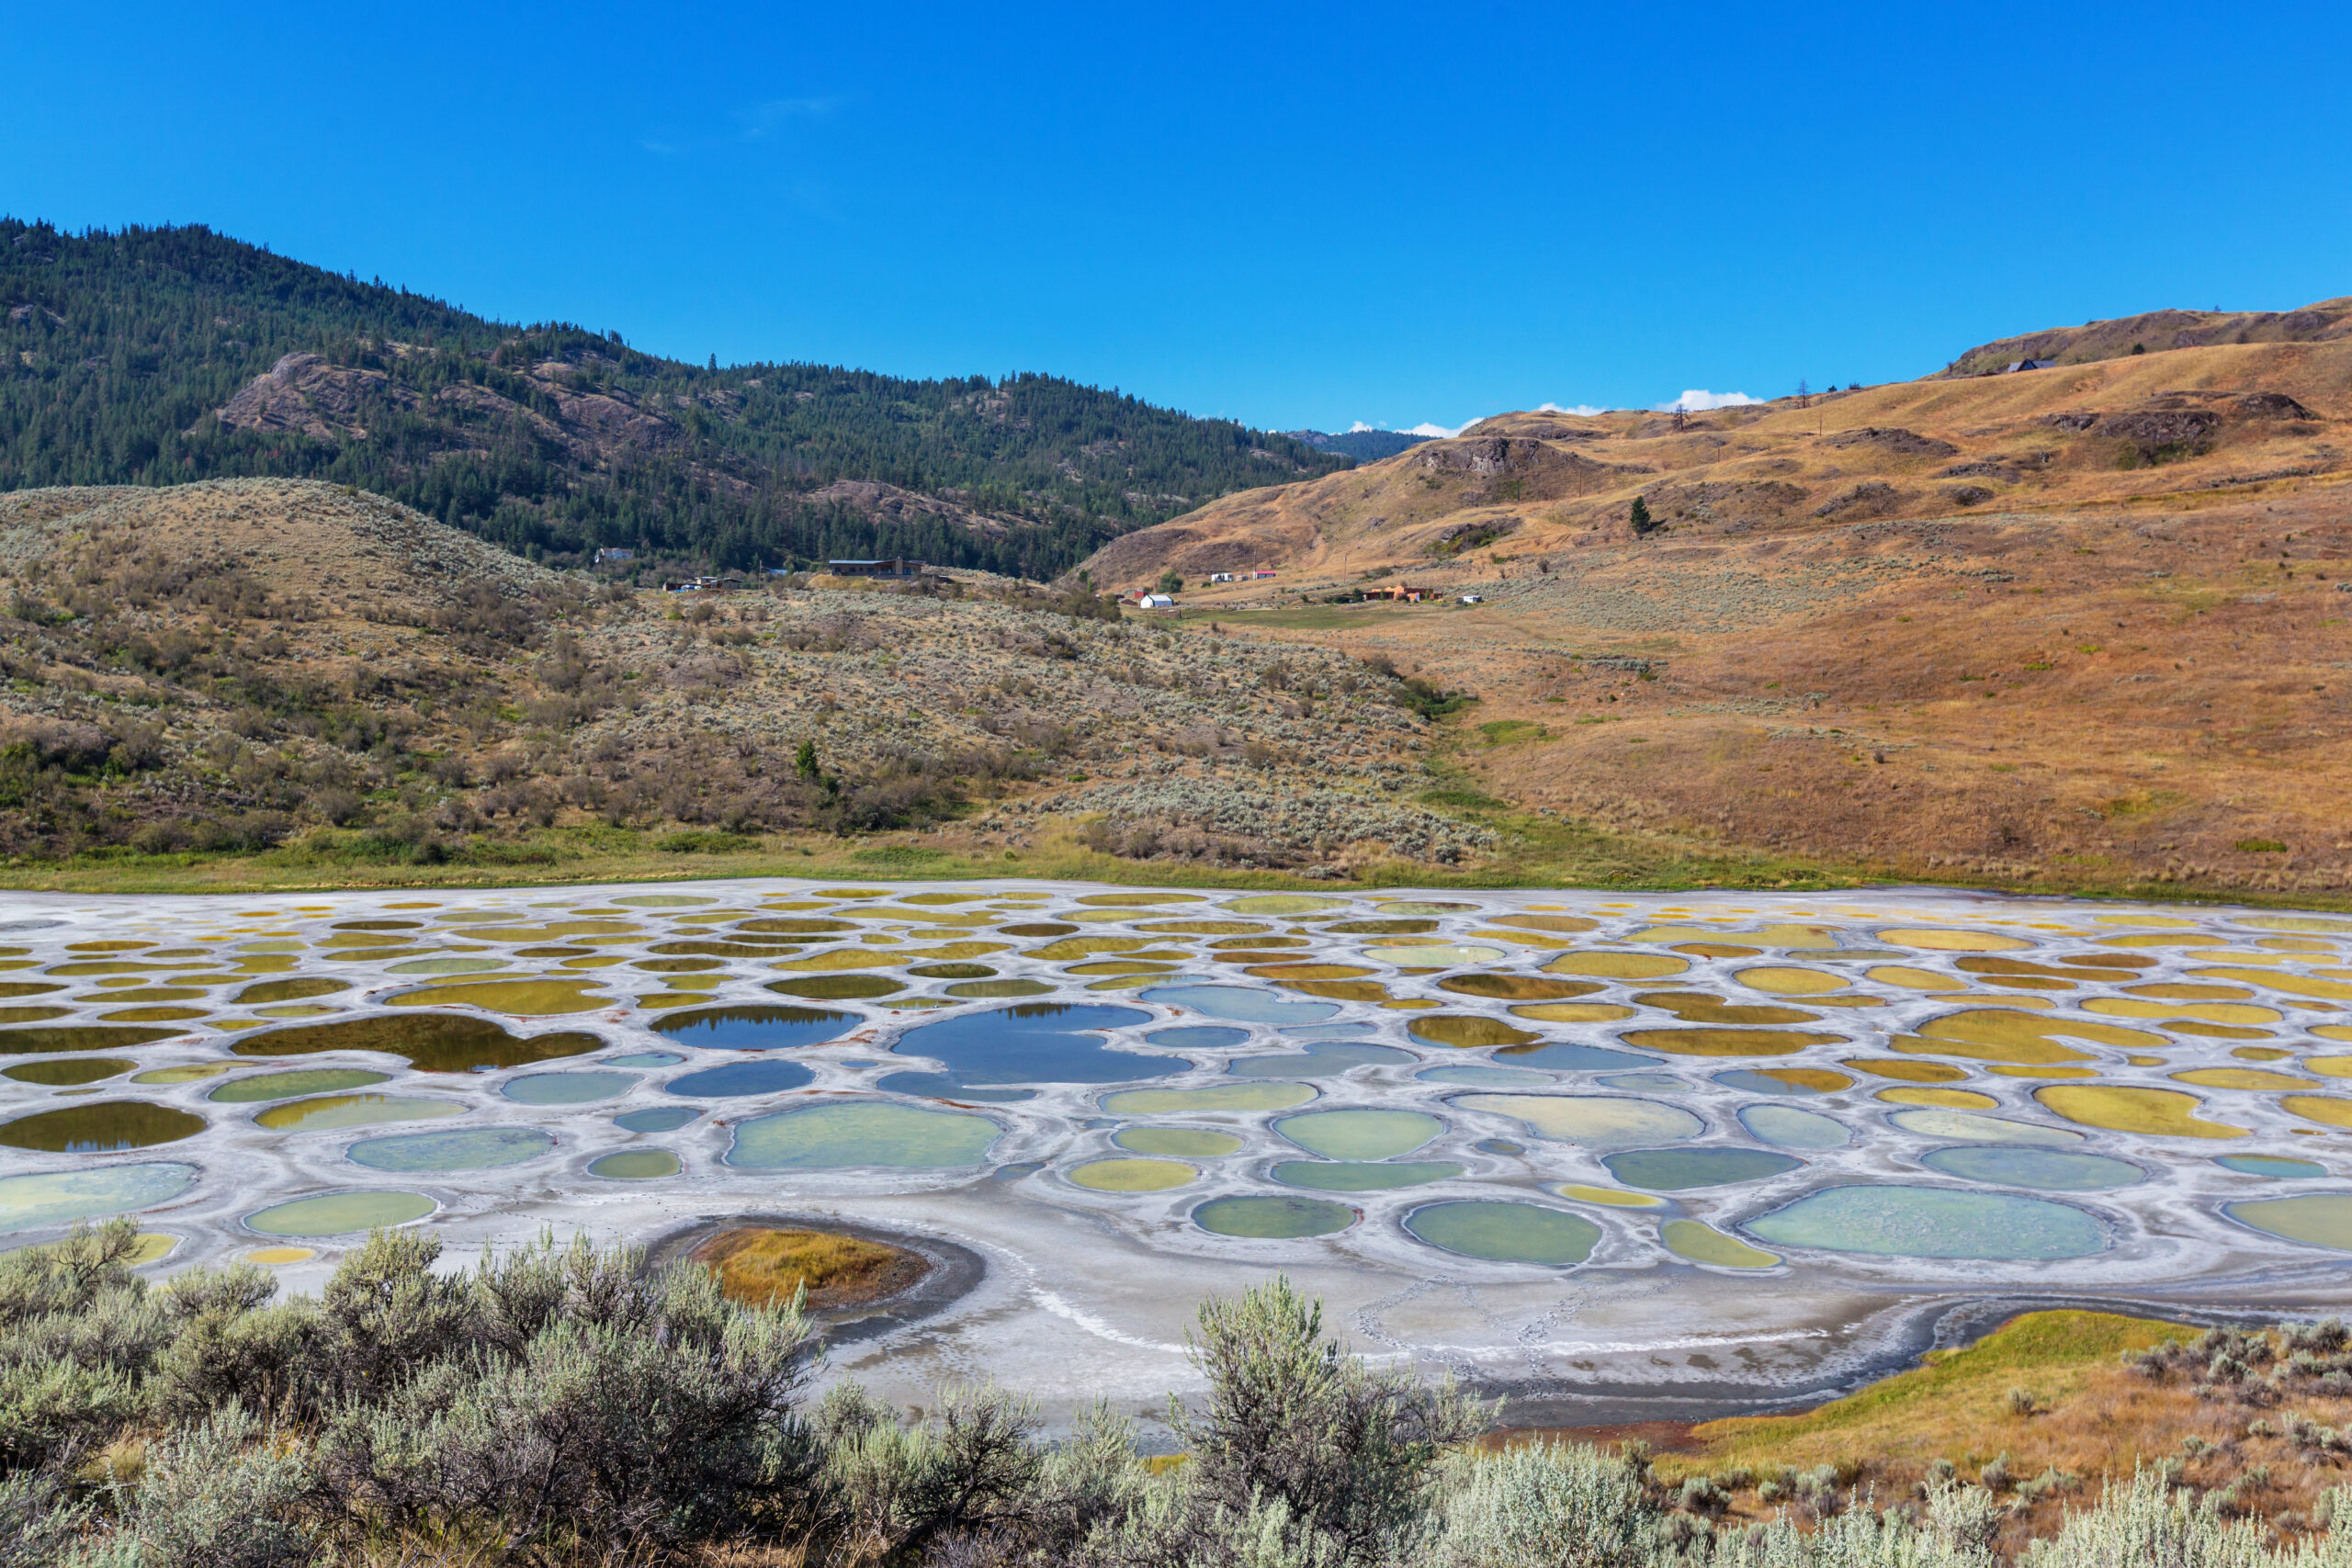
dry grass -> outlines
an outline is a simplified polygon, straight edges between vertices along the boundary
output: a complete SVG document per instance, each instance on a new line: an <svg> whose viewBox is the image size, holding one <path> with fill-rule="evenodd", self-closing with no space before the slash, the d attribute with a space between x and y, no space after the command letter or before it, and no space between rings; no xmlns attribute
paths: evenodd
<svg viewBox="0 0 2352 1568"><path fill-rule="evenodd" d="M883 1293L908 1282L910 1262L919 1274L921 1263L902 1249L837 1234L746 1227L723 1232L696 1251L696 1258L713 1268L728 1298L749 1304L770 1305L787 1302L805 1286L812 1306L845 1304Z"/></svg>
<svg viewBox="0 0 2352 1568"><path fill-rule="evenodd" d="M2154 1381L2121 1363L2120 1353L2195 1337L2199 1331L2157 1321L2066 1310L2024 1314L1966 1348L1930 1354L1925 1364L1803 1415L1724 1419L1692 1427L1686 1450L1659 1456L1656 1472L1671 1485L1690 1476L1751 1471L1762 1479L1785 1465L1803 1471L1828 1465L1858 1490L1873 1490L1881 1506L1909 1496L1937 1460L1949 1461L1967 1481L2006 1455L2007 1474L2024 1482L2052 1469L2077 1478L2080 1491L2053 1493L2014 1514L2009 1529L2016 1538L2049 1533L2064 1506L2094 1499L2107 1477L2129 1478L2136 1467L2183 1459L2182 1483L2202 1490L2226 1486L2256 1466L2267 1467L2271 1483L2257 1493L2259 1512L2308 1511L2323 1492L2345 1479L2334 1458L2306 1456L2279 1437L2248 1435L2256 1420L2275 1427L2289 1410L2332 1427L2352 1417L2352 1401L2298 1397L2271 1411L2205 1395L2184 1380ZM1749 1483L1733 1488L1735 1512L1758 1518L1772 1515Z"/></svg>

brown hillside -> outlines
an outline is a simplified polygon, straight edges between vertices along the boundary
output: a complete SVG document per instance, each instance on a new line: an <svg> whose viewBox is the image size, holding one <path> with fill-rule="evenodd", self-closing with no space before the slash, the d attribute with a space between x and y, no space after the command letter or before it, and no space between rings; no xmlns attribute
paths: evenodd
<svg viewBox="0 0 2352 1568"><path fill-rule="evenodd" d="M1376 653L1484 696L1459 750L1464 771L1488 795L1608 828L1861 863L1900 876L2329 890L2352 885L2352 470L2343 460L2352 404L2352 340L2178 349L2011 377L1916 381L1694 418L1513 414L1349 474L1235 497L1108 547L1092 562L1096 581L1136 583L1170 565L1194 585L1184 605L1254 636ZM1355 588L1395 582L1485 604L1325 604ZM1204 571L1261 563L1280 569L1273 581L1200 589ZM1667 527L1637 541L1625 519L1636 495Z"/></svg>
<svg viewBox="0 0 2352 1568"><path fill-rule="evenodd" d="M2352 296L2323 301L2287 312L2245 312L2162 310L2035 333L1981 345L1960 355L1942 374L1948 377L1988 374L2022 360L2053 360L2067 365L2166 350L2229 344L2339 341L2352 334Z"/></svg>

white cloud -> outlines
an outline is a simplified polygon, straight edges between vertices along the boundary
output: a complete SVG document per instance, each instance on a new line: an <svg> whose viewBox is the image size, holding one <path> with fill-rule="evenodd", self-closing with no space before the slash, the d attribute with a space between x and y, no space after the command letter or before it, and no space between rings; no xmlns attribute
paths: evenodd
<svg viewBox="0 0 2352 1568"><path fill-rule="evenodd" d="M1687 389L1676 400L1653 405L1655 412L1668 412L1678 407L1689 412L1699 412L1763 403L1769 400L1752 397L1743 392L1718 393L1703 389Z"/></svg>
<svg viewBox="0 0 2352 1568"><path fill-rule="evenodd" d="M1404 434L1437 438L1448 439L1459 436L1462 433L1487 416L1479 416L1454 427L1446 427L1428 422L1406 428Z"/></svg>
<svg viewBox="0 0 2352 1568"><path fill-rule="evenodd" d="M1580 417L1592 417L1610 412L1607 408L1586 404L1581 404L1565 407L1550 401L1545 401L1533 412L1565 414Z"/></svg>
<svg viewBox="0 0 2352 1568"><path fill-rule="evenodd" d="M1346 434L1355 434L1386 429L1385 425L1375 425L1358 420L1351 424Z"/></svg>

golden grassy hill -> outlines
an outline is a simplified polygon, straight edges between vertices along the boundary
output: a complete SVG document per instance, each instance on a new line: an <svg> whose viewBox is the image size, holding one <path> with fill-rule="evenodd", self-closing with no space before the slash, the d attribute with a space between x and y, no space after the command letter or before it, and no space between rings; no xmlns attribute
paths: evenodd
<svg viewBox="0 0 2352 1568"><path fill-rule="evenodd" d="M2352 596L2351 338L2167 349L2012 376L1920 380L1694 417L1515 413L1351 473L1237 496L1110 545L1091 562L1095 581L1125 587L1173 569L1192 583L1183 611L1252 637L1376 654L1484 697L1453 755L1465 791L1587 826L1695 849L1791 855L1866 874L2060 887L2256 889L2315 897L2352 886ZM1396 582L1484 604L1329 604ZM1273 581L1203 588L1205 573L1266 564ZM1637 496L1666 526L1636 539L1626 522Z"/></svg>

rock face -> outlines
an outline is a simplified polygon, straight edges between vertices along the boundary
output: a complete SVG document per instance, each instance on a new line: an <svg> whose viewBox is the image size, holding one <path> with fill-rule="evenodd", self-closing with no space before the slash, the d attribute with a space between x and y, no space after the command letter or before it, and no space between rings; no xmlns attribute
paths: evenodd
<svg viewBox="0 0 2352 1568"><path fill-rule="evenodd" d="M900 524L934 520L983 536L1001 537L1010 533L1014 525L1011 520L978 511L948 499L909 491L878 480L842 479L808 493L806 499L812 503L838 505L873 521Z"/></svg>
<svg viewBox="0 0 2352 1568"><path fill-rule="evenodd" d="M1891 427L1865 427L1834 433L1823 438L1826 445L1841 448L1866 446L1875 446L1894 455L1934 457L1955 457L1961 449L1950 443L1905 429Z"/></svg>
<svg viewBox="0 0 2352 1568"><path fill-rule="evenodd" d="M386 407L414 408L419 403L415 395L377 371L333 367L316 354L298 353L283 355L268 371L247 385L216 412L221 423L233 428L297 433L325 440L366 438L362 406L372 401Z"/></svg>

